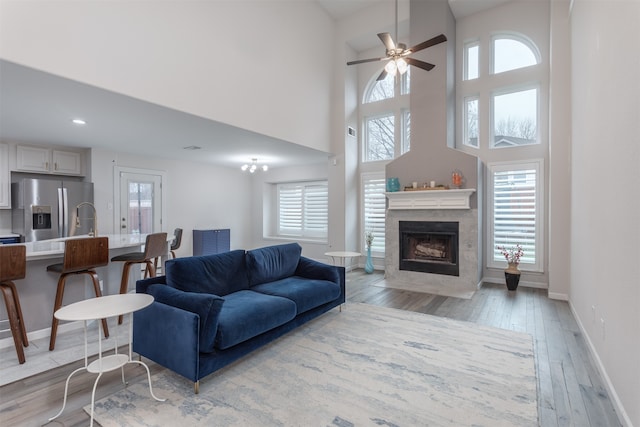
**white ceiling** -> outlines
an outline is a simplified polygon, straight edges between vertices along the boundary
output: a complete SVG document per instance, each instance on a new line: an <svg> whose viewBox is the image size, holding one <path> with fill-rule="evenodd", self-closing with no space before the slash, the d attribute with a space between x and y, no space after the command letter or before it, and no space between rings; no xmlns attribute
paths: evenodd
<svg viewBox="0 0 640 427"><path fill-rule="evenodd" d="M257 155L259 163L267 163L272 167L326 162L327 154L322 152L160 106L56 76L6 61L0 60L0 141L45 145L55 145L75 147L91 147L114 151L157 156L175 159L204 162L229 167L238 167ZM336 20L342 19L372 5L393 0L317 0ZM457 18L500 3L507 0L448 0ZM100 123L89 121L83 128L70 123L73 117L100 117ZM199 146L201 150L184 150L190 146ZM374 34L370 39L377 40Z"/></svg>

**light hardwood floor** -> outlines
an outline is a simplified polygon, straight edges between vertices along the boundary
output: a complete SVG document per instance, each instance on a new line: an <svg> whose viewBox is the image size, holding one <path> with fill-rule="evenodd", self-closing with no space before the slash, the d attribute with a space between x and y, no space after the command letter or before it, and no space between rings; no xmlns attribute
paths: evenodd
<svg viewBox="0 0 640 427"><path fill-rule="evenodd" d="M485 284L470 300L439 296L381 287L383 277L382 273L365 274L361 269L348 273L347 301L388 307L418 312L528 333L533 336L538 380L538 399L540 426L612 427L621 425L587 346L567 303L548 299L545 290L520 287L516 292L510 292L502 285ZM72 381L69 400L64 413L57 419L47 425L47 419L58 412L61 406L66 377L74 369L83 365L80 361L0 387L0 423L4 426L87 426L90 418L81 408L90 402L91 389L95 375L83 373L77 374ZM116 371L102 376L96 394L96 399L112 394L122 387L119 373ZM128 382L146 381L144 368L132 366L125 369ZM149 362L152 374L164 369ZM178 420L168 420L168 425L175 425ZM215 375L205 381L215 381Z"/></svg>

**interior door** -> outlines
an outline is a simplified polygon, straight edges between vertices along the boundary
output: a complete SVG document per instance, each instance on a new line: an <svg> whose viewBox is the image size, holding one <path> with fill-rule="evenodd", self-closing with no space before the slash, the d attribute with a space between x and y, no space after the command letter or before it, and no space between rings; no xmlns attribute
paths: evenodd
<svg viewBox="0 0 640 427"><path fill-rule="evenodd" d="M162 231L162 176L153 174L128 172L121 172L119 176L120 188L120 234L145 234Z"/></svg>

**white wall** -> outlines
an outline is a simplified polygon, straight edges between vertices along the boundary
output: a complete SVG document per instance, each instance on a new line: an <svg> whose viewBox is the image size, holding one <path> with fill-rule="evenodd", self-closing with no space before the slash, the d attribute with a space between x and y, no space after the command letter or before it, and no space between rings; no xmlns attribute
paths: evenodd
<svg viewBox="0 0 640 427"><path fill-rule="evenodd" d="M177 252L178 256L192 256L192 230L226 228L231 229L231 249L243 249L249 247L252 241L250 216L251 190L249 178L238 169L221 168L202 163L176 161L150 156L145 157L94 149L91 154L92 172L90 179L94 182L95 203L97 208L101 234L114 233L117 213L109 209L109 203L117 206L118 191L114 191L114 167L122 167L161 171L166 174L163 192L167 201L166 217L162 229L171 235L176 227L184 228L181 247Z"/></svg>
<svg viewBox="0 0 640 427"><path fill-rule="evenodd" d="M24 65L140 99L323 151L330 151L330 121L333 62L333 24L327 13L314 1L167 1L161 2L139 1L36 1L3 0L0 6L0 57Z"/></svg>
<svg viewBox="0 0 640 427"><path fill-rule="evenodd" d="M640 426L640 254L638 247L640 240L640 201L639 197L640 179L640 59L636 49L640 42L640 1L597 1L575 0L571 16L572 64L572 157L571 198L573 217L571 228L571 266L570 303L591 345L597 353L598 362L606 371L606 377L615 390L614 398L627 425Z"/></svg>

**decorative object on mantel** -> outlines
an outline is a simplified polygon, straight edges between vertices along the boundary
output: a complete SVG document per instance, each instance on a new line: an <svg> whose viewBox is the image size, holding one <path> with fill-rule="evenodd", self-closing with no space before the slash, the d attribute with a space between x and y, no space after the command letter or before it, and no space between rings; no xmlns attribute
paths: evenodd
<svg viewBox="0 0 640 427"><path fill-rule="evenodd" d="M404 187L404 191L420 191L439 190L448 190L449 188L448 186L442 185L436 185L438 186L430 187L420 187L416 188L410 187Z"/></svg>
<svg viewBox="0 0 640 427"><path fill-rule="evenodd" d="M462 173L458 170L457 169L452 172L452 184L453 188L461 188L464 180Z"/></svg>
<svg viewBox="0 0 640 427"><path fill-rule="evenodd" d="M521 273L518 267L521 258L524 253L521 244L516 244L516 246L508 249L504 246L498 245L497 248L505 258L508 263L508 268L504 271L507 288L508 290L513 291L517 290Z"/></svg>
<svg viewBox="0 0 640 427"><path fill-rule="evenodd" d="M374 239L373 231L367 231L365 234L365 240L367 251L366 260L364 269L365 273L371 274L374 270L374 267L372 261L371 249L372 243Z"/></svg>
<svg viewBox="0 0 640 427"><path fill-rule="evenodd" d="M386 191L389 192L395 192L400 191L400 186L399 179L396 177L390 177L392 178L387 178L386 185Z"/></svg>

